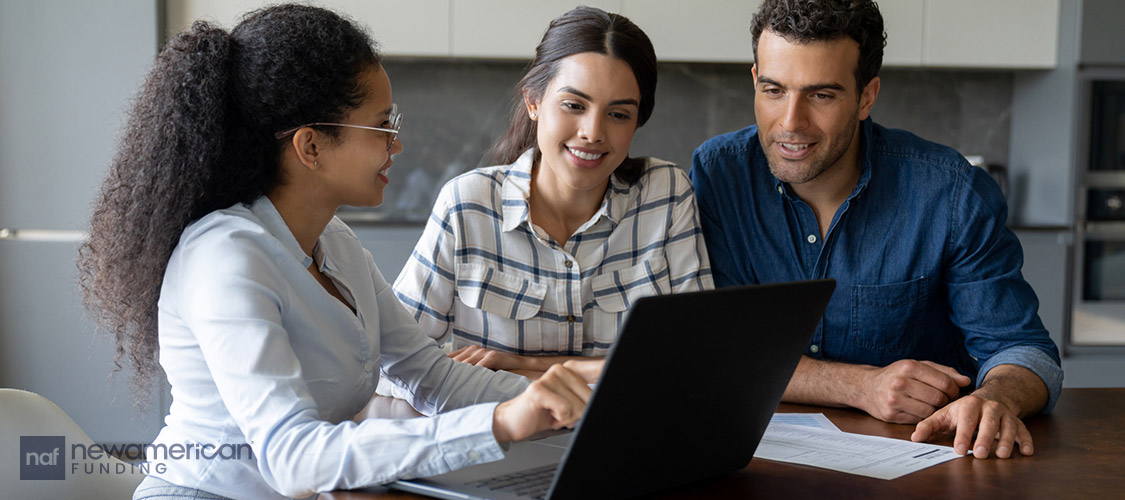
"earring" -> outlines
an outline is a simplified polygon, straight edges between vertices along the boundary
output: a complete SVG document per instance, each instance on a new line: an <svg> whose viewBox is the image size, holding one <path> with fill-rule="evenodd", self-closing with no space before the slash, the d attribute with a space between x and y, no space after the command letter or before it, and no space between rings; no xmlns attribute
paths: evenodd
<svg viewBox="0 0 1125 500"><path fill-rule="evenodd" d="M314 166L318 167L319 166L318 161L319 160L314 160Z"/></svg>
<svg viewBox="0 0 1125 500"><path fill-rule="evenodd" d="M533 112L531 113L530 114L530 119L534 121L537 120L537 113Z"/></svg>

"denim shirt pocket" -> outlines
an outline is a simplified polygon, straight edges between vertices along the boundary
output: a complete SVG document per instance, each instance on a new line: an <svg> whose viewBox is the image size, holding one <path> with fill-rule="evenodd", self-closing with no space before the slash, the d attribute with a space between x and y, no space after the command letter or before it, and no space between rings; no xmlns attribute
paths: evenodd
<svg viewBox="0 0 1125 500"><path fill-rule="evenodd" d="M877 285L852 285L853 303L850 329L850 344L868 350L892 355L883 359L866 361L881 364L892 362L909 353L916 344L923 330L928 277L922 277L905 282Z"/></svg>
<svg viewBox="0 0 1125 500"><path fill-rule="evenodd" d="M456 288L458 299L468 307L482 310L498 317L520 321L529 319L537 315L542 306L547 290L546 285L501 272L489 266L471 263L458 265L458 275L456 281Z"/></svg>

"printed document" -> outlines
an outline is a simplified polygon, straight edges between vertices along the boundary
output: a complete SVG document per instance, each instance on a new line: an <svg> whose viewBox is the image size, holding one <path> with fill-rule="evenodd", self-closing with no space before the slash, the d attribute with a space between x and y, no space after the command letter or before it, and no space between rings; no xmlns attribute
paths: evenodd
<svg viewBox="0 0 1125 500"><path fill-rule="evenodd" d="M800 464L881 479L892 479L960 457L951 447L866 435L842 432L833 425L829 428L819 425L799 425L771 421L753 458Z"/></svg>
<svg viewBox="0 0 1125 500"><path fill-rule="evenodd" d="M823 413L775 413L772 417L769 425L780 424L790 424L829 430L840 431Z"/></svg>

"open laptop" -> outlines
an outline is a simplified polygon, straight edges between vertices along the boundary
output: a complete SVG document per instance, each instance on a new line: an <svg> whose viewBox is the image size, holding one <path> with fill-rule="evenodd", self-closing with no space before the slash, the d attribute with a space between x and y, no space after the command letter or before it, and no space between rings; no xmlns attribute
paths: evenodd
<svg viewBox="0 0 1125 500"><path fill-rule="evenodd" d="M444 499L570 499L635 497L746 468L820 319L835 286L834 279L740 287L642 298L633 303L583 416L573 432L513 444L504 459L429 478L402 480L387 485L391 488Z"/></svg>

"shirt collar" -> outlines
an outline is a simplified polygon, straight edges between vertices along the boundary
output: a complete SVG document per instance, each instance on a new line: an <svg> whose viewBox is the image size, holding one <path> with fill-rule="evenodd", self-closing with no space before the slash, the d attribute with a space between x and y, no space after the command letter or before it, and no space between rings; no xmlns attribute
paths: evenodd
<svg viewBox="0 0 1125 500"><path fill-rule="evenodd" d="M872 155L871 151L872 119L869 117L860 123L860 138L861 154L860 161L861 175L852 191L847 199L849 201L857 196L865 190L870 180L872 172ZM792 196L791 189L784 182L772 175L775 189L787 196ZM759 140L757 135L753 135L752 140ZM758 133L762 133L759 128Z"/></svg>
<svg viewBox="0 0 1125 500"><path fill-rule="evenodd" d="M530 149L520 156L507 171L501 186L502 209L501 214L501 227L506 233L526 223L530 228L530 209L529 205L531 174L533 167L534 149ZM614 200L631 191L631 186L622 182L611 174L609 185L602 203L598 210L587 223L583 224L576 232L580 232L596 223L603 216L608 217L614 226L623 218L628 207L624 200Z"/></svg>
<svg viewBox="0 0 1125 500"><path fill-rule="evenodd" d="M314 262L314 258L305 254L284 220L268 196L262 195L250 205L250 209L268 232L280 241L282 245L291 255L295 259L301 263L302 267L306 268ZM319 242L314 248L314 255L321 253ZM319 259L322 263L326 260L321 254Z"/></svg>

